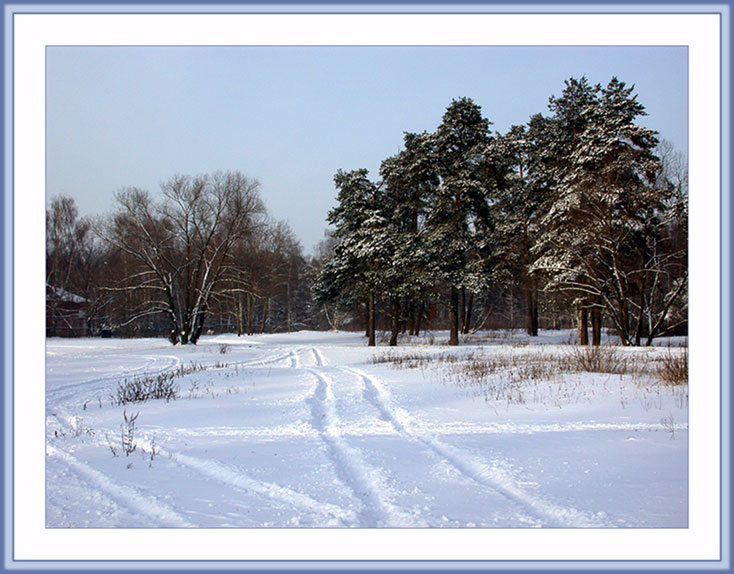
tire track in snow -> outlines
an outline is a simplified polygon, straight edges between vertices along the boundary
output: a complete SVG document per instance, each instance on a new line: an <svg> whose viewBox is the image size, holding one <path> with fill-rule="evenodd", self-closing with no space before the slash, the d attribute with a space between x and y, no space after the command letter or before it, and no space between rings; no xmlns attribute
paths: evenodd
<svg viewBox="0 0 734 574"><path fill-rule="evenodd" d="M103 492L111 498L116 504L120 503L137 513L148 516L161 526L174 527L191 527L195 526L167 505L162 503L154 498L142 494L133 487L117 484L107 476L82 462L70 454L47 444L46 450L47 456L53 456L59 458L87 481L95 488Z"/></svg>
<svg viewBox="0 0 734 574"><path fill-rule="evenodd" d="M156 451L161 455L170 457L174 462L191 469L206 477L214 480L221 484L247 492L251 492L289 505L302 512L309 512L326 518L326 526L347 526L353 524L356 519L355 513L333 504L321 502L301 492L273 483L254 479L241 471L213 460L205 460L164 449L157 446ZM139 443L143 450L151 451L152 445L144 440Z"/></svg>
<svg viewBox="0 0 734 574"><path fill-rule="evenodd" d="M143 366L113 375L108 375L101 377L86 379L81 381L55 386L48 388L48 383L46 393L47 399L51 397L58 402L71 399L76 397L75 390L81 388L89 390L92 385L96 386L116 383L127 377L134 377L148 375L156 375L176 368L181 362L178 357L170 355L152 356L154 355L147 355L143 357L151 361ZM162 359L168 359L167 364L161 367L150 369Z"/></svg>
<svg viewBox="0 0 734 574"><path fill-rule="evenodd" d="M172 355L143 355L149 362L140 367L119 372L115 374L89 378L79 381L55 386L47 389L47 395L56 395L82 387L89 388L90 385L116 383L126 378L149 375L157 375L176 368L182 363L182 358ZM227 367L237 366L241 367L258 366L281 362L293 356L293 351L287 353L277 350L259 358L242 361L227 362ZM167 363L159 367L154 366L163 359L167 359ZM214 365L207 365L205 369L215 369Z"/></svg>
<svg viewBox="0 0 734 574"><path fill-rule="evenodd" d="M116 384L127 378L133 378L141 376L153 376L176 369L182 362L180 358L172 355L144 357L153 361L139 368L124 371L114 375L88 379L81 381L47 388L46 396L48 405L50 400L58 405L79 399L77 391L83 388L88 396L91 391L100 392L105 392L104 386ZM257 367L280 362L290 358L293 362L293 353L275 352L261 358L244 361L238 361L226 364L226 368L236 367ZM164 367L150 369L162 357L170 360ZM217 370L214 364L204 366L205 370ZM298 358L296 357L294 366L298 366ZM94 389L93 387L102 387Z"/></svg>
<svg viewBox="0 0 734 574"><path fill-rule="evenodd" d="M365 461L358 449L351 447L338 433L336 428L338 421L336 411L332 380L326 375L313 368L306 368L317 380L317 385L311 398L312 424L328 447L338 476L353 492L355 496L363 505L359 515L359 527L423 527L428 526L425 522L396 505L391 498L391 490L387 484L382 470L373 467ZM314 348L313 353L319 365L323 365L323 356Z"/></svg>
<svg viewBox="0 0 734 574"><path fill-rule="evenodd" d="M326 362L322 354L318 349L314 347L312 350L316 364L316 366L321 367L325 366Z"/></svg>
<svg viewBox="0 0 734 574"><path fill-rule="evenodd" d="M670 432L661 423L569 423L564 425L554 424L509 424L481 425L445 423L432 425L415 423L411 425L411 434L422 435L438 433L444 436L451 435L525 435L549 433L608 431L620 431L639 432L643 431ZM198 427L194 428L170 427L166 432L174 436L206 437L211 436L225 436L247 440L253 437L266 437L272 439L285 439L318 436L315 430L305 422L275 426L244 427ZM386 436L395 434L395 427L384 428L364 423L360 425L340 426L340 436ZM688 425L684 423L676 423L675 431L688 431ZM63 418L61 412L53 416L60 420ZM64 420L71 420L72 416L67 416Z"/></svg>
<svg viewBox="0 0 734 574"><path fill-rule="evenodd" d="M447 461L465 476L478 483L498 492L514 502L519 504L534 515L557 527L599 527L608 525L597 517L586 514L573 508L562 507L527 493L518 483L511 473L496 464L488 464L486 460L464 450L442 442L434 436L419 434L412 430L412 417L403 409L394 405L394 400L388 389L377 379L359 370L346 367L337 367L343 371L359 377L364 384L364 394L386 420L390 421L397 431L408 438L422 443L443 459Z"/></svg>
<svg viewBox="0 0 734 574"><path fill-rule="evenodd" d="M269 364L281 362L292 357L292 352L287 353L280 351L275 352L261 358L235 362L227 363L227 367L236 366L248 367L253 366L261 366Z"/></svg>

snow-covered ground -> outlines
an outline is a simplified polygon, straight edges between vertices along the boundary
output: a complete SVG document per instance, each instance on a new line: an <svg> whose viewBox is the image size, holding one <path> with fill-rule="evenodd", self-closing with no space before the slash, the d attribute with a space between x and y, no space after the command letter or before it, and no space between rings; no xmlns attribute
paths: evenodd
<svg viewBox="0 0 734 574"><path fill-rule="evenodd" d="M239 338L233 335L204 336L197 346L173 347L164 340L54 339L47 340L47 527L518 527L686 527L688 523L688 387L668 387L648 375L572 373L544 375L535 367L544 358L568 355L567 334L544 333L534 342L521 335L477 337L456 348L427 343L425 338L397 348L368 348L361 334L304 332ZM177 378L179 398L120 405L112 400L121 381L171 371L189 373ZM514 365L514 370L486 375L483 384L461 376L463 363L450 360L455 355L467 362L476 357ZM633 361L649 361L670 349L619 349ZM122 438L125 421L136 414L133 452L126 456Z"/></svg>

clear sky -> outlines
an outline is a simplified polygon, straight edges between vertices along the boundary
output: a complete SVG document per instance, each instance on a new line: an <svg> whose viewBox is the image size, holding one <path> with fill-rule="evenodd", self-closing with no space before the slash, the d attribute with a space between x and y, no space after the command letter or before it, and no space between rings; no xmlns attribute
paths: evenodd
<svg viewBox="0 0 734 574"><path fill-rule="evenodd" d="M511 125L525 123L533 113L547 113L548 97L561 93L566 78L586 75L591 82L605 84L614 76L632 85L649 115L641 121L685 153L687 146L687 50L682 47L231 47L50 47L47 52L47 198L63 193L74 197L83 215L107 214L114 209L113 192L132 185L157 193L160 182L177 173L195 174L237 169L260 181L263 199L274 218L288 221L308 254L324 234L326 212L335 204L334 172L366 167L375 180L381 160L401 150L403 132L434 131L451 99L469 97L479 104L496 131L505 132Z"/></svg>

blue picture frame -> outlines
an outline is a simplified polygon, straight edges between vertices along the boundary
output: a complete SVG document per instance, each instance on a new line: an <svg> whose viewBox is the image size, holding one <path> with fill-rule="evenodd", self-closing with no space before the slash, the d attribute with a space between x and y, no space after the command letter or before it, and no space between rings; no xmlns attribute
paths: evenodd
<svg viewBox="0 0 734 574"><path fill-rule="evenodd" d="M238 562L114 561L70 562L16 561L13 556L12 414L14 381L13 376L13 321L19 318L13 315L12 269L19 264L13 261L14 229L19 223L13 220L13 103L12 99L13 65L13 16L19 13L36 12L95 12L105 3L82 0L73 3L56 0L34 0L18 2L1 0L3 9L0 18L0 27L3 31L2 88L3 98L2 133L2 165L3 193L0 208L1 229L0 270L2 331L0 335L0 357L3 371L2 420L3 427L0 466L3 489L0 505L2 512L2 539L0 571L50 572L59 570L160 572L165 571L208 572L214 571L283 572L323 571L376 572L511 572L515 573L555 571L650 572L731 572L731 391L731 249L732 193L729 162L731 155L731 53L730 36L732 20L731 0L725 3L691 5L682 1L653 1L619 0L613 3L571 1L560 4L542 1L516 2L511 5L482 0L465 0L461 5L447 6L439 0L405 1L398 6L405 11L436 11L450 13L454 11L583 12L623 13L644 11L677 13L704 12L720 14L722 19L721 86L722 149L721 198L721 380L721 521L720 560L695 562L655 561L642 562L588 561L579 562L559 561L517 562L374 561L308 562L288 561ZM218 4L225 11L309 12L314 11L338 12L344 9L345 2L325 0L316 4L299 0L277 0L264 5L241 0L222 0ZM113 11L123 13L153 11L208 12L196 2L151 3L143 0L124 0L114 3ZM393 11L397 5L390 0L369 0L357 9L366 12Z"/></svg>

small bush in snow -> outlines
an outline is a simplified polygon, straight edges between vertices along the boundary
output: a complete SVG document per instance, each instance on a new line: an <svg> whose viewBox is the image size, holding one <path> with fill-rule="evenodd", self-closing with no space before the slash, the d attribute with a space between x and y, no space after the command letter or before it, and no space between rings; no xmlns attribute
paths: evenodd
<svg viewBox="0 0 734 574"><path fill-rule="evenodd" d="M134 438L135 424L140 412L139 412L134 415L128 416L126 410L123 413L124 422L120 424L121 430L121 439L122 451L128 456L136 450L137 445Z"/></svg>
<svg viewBox="0 0 734 574"><path fill-rule="evenodd" d="M228 353L230 349L230 345L225 343L218 344L218 348L219 354L226 354Z"/></svg>
<svg viewBox="0 0 734 574"><path fill-rule="evenodd" d="M676 426L673 415L671 414L666 417L662 417L660 422L664 429L672 435L670 437L673 441L675 438L675 434Z"/></svg>
<svg viewBox="0 0 734 574"><path fill-rule="evenodd" d="M123 382L119 383L115 394L112 398L115 404L122 405L156 399L164 399L167 401L178 398L179 388L178 384L175 382L176 372L166 372L153 376L130 379L125 379Z"/></svg>

